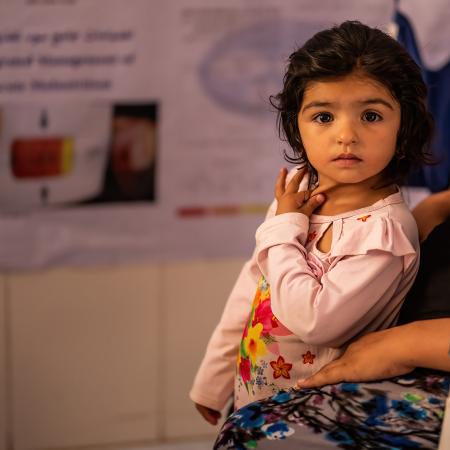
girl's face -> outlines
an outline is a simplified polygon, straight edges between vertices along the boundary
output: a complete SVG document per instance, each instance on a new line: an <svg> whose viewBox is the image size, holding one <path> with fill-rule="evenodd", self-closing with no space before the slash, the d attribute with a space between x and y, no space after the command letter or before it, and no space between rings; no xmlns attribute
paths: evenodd
<svg viewBox="0 0 450 450"><path fill-rule="evenodd" d="M303 100L298 116L298 123L301 137L309 162L317 171L320 185L358 184L363 183L372 187L381 181L382 173L395 154L397 135L400 125L401 112L399 104L382 84L362 74L354 73L337 80L310 82L305 89Z"/></svg>

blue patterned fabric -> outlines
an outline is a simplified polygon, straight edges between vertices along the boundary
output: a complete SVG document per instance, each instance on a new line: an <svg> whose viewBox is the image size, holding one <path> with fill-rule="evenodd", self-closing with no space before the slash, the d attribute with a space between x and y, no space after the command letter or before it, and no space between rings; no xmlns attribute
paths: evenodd
<svg viewBox="0 0 450 450"><path fill-rule="evenodd" d="M445 401L449 391L450 375L434 371L419 371L387 381L364 383L343 383L318 389L296 390L283 391L270 398L249 404L233 413L224 424L214 446L214 450L236 449L240 450L255 449L286 449L286 450L339 448L351 450L368 449L390 449L437 448L445 406Z"/></svg>

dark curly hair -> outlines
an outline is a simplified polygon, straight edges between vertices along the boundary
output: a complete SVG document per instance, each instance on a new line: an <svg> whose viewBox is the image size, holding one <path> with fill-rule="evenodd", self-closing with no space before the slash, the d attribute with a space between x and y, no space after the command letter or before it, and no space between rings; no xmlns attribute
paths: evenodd
<svg viewBox="0 0 450 450"><path fill-rule="evenodd" d="M385 170L386 180L390 183L402 184L413 169L433 162L429 149L434 131L434 121L427 107L427 88L422 78L420 69L401 44L381 30L367 26L357 21L346 21L340 25L318 32L301 47L290 55L283 81L283 90L269 100L278 112L277 121L280 137L289 143L294 153L293 157L284 152L286 160L292 163L306 164L312 174L311 183L317 181L317 173L308 160L301 138L298 126L298 114L301 107L305 90L309 82L330 80L345 76L355 71L362 73L376 80L385 86L401 106L401 122L397 137L396 154Z"/></svg>

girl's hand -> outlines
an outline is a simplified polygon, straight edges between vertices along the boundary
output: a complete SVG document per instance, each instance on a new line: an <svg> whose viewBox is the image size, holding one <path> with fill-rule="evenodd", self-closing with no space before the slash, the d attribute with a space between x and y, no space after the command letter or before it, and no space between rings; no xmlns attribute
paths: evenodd
<svg viewBox="0 0 450 450"><path fill-rule="evenodd" d="M195 403L195 406L198 411L206 421L210 423L212 425L217 425L218 421L221 417L221 413L220 412L200 404Z"/></svg>
<svg viewBox="0 0 450 450"><path fill-rule="evenodd" d="M412 351L406 330L402 326L368 334L349 345L344 354L338 359L331 362L323 367L315 374L308 378L297 381L297 388L309 388L344 382L359 382L385 379L405 374L413 370L417 366L404 355Z"/></svg>
<svg viewBox="0 0 450 450"><path fill-rule="evenodd" d="M275 190L275 194L278 204L276 215L293 212L302 213L310 217L315 209L325 202L325 198L324 194L318 194L311 197L311 191L298 191L301 182L306 172L305 168L300 169L294 176L286 187L286 181L287 171L284 167L280 172L276 182Z"/></svg>

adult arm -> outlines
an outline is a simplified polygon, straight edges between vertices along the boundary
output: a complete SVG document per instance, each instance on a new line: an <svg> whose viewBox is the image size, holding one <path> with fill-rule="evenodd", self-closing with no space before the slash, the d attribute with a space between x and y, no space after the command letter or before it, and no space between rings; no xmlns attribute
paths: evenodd
<svg viewBox="0 0 450 450"><path fill-rule="evenodd" d="M439 192L431 195L419 203L412 212L418 226L420 239L422 241L426 239L435 226L441 223L450 216L450 190Z"/></svg>
<svg viewBox="0 0 450 450"><path fill-rule="evenodd" d="M450 318L443 318L415 322L385 330L371 333L364 336L351 344L340 358L326 365L314 375L298 382L298 388L308 388L343 382L358 382L384 379L408 373L418 367L423 367L446 371L450 371Z"/></svg>

